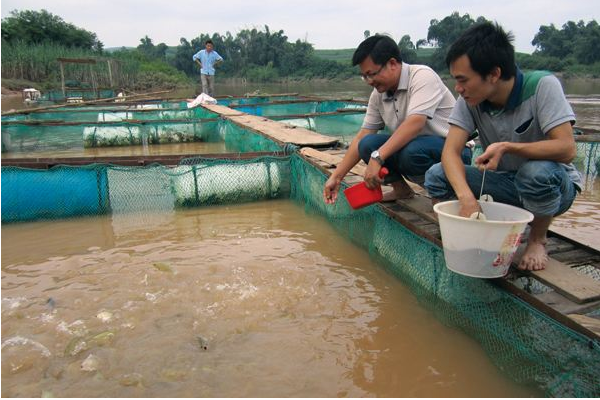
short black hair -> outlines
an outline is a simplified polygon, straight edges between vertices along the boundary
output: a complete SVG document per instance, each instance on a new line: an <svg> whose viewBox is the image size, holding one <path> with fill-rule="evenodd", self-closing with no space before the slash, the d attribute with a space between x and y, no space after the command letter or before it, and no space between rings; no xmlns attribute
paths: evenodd
<svg viewBox="0 0 600 400"><path fill-rule="evenodd" d="M470 60L471 68L483 78L487 77L495 67L499 67L501 71L501 80L507 80L516 75L515 55L514 46L512 45L513 37L512 33L506 33L498 24L487 21L472 26L465 31L461 35L451 46L447 53L445 61L448 67L457 59L466 54Z"/></svg>
<svg viewBox="0 0 600 400"><path fill-rule="evenodd" d="M213 41L210 39L209 39L205 41L205 45L208 44L212 44L214 45Z"/></svg>
<svg viewBox="0 0 600 400"><path fill-rule="evenodd" d="M355 66L361 63L369 56L370 56L375 64L379 65L383 65L392 58L395 58L398 62L402 62L399 48L395 41L388 36L382 35L375 35L369 37L362 42L360 44L354 52L352 60L352 65Z"/></svg>

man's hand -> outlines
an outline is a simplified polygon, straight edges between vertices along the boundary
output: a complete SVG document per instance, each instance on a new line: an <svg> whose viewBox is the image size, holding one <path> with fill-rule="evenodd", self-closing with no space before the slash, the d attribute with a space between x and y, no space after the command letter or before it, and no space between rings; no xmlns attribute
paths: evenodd
<svg viewBox="0 0 600 400"><path fill-rule="evenodd" d="M382 167L376 160L370 159L369 163L367 166L364 177L364 181L367 188L371 189L375 189L383 183L383 179L379 177L379 173Z"/></svg>
<svg viewBox="0 0 600 400"><path fill-rule="evenodd" d="M338 178L331 175L324 185L323 193L323 197L326 204L333 204L336 202L341 183L341 179Z"/></svg>
<svg viewBox="0 0 600 400"><path fill-rule="evenodd" d="M475 163L480 170L486 169L491 170L496 170L501 159L503 155L506 151L506 142L497 142L489 145L483 153L475 159Z"/></svg>
<svg viewBox="0 0 600 400"><path fill-rule="evenodd" d="M474 196L470 196L463 199L459 199L459 216L468 218L474 213L481 211L480 205L477 201Z"/></svg>

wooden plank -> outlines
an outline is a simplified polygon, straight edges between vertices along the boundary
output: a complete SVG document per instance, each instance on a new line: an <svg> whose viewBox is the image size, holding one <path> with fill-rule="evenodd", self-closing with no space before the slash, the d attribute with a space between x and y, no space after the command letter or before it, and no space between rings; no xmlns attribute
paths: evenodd
<svg viewBox="0 0 600 400"><path fill-rule="evenodd" d="M538 294L532 294L535 298L556 310L558 312L565 314L581 314L595 310L600 306L600 301L595 301L582 304L575 303L561 294L551 289L550 291Z"/></svg>
<svg viewBox="0 0 600 400"><path fill-rule="evenodd" d="M214 159L240 160L251 159L264 156L285 156L284 152L252 152L250 153L223 153L201 154L150 155L126 156L102 156L80 157L42 158L2 158L1 163L3 167L8 166L23 167L39 169L47 169L57 165L87 165L95 163L99 163L131 166L132 165L141 166L156 163L164 165L178 165L182 160L191 158Z"/></svg>
<svg viewBox="0 0 600 400"><path fill-rule="evenodd" d="M566 297L579 304L592 301L600 298L600 283L592 278L584 275L579 274L563 263L553 258L549 257L549 259L545 269L540 271L525 271L543 283L549 286ZM518 264L522 255L519 251L515 256L514 263Z"/></svg>
<svg viewBox="0 0 600 400"><path fill-rule="evenodd" d="M308 148L304 149L304 148L300 150L301 154L326 162L333 166L337 166L342 160L344 156L336 155L337 150L333 150L330 152L320 151L313 149ZM364 176L366 169L366 165L361 161L353 167L350 171L355 174L362 176ZM424 189L418 185L411 182L407 182L416 193L425 193Z"/></svg>
<svg viewBox="0 0 600 400"><path fill-rule="evenodd" d="M559 252L560 253L551 254L551 256L557 260L565 263L570 266L574 266L587 265L599 260L600 260L600 256L592 254L584 249L574 249L574 250Z"/></svg>
<svg viewBox="0 0 600 400"><path fill-rule="evenodd" d="M535 308L562 324L592 339L596 340L598 339L598 335L588 329L554 308L551 303L547 303L537 298L540 296L534 296L517 287L506 279L497 278L489 281L505 289L517 297L528 303Z"/></svg>
<svg viewBox="0 0 600 400"><path fill-rule="evenodd" d="M315 146L319 147L328 146L334 146L339 140L299 127L293 126L261 117L245 114L243 115L227 115L228 119L241 126L247 127L264 135L282 143L291 143L300 146ZM211 111L216 106L211 106Z"/></svg>
<svg viewBox="0 0 600 400"><path fill-rule="evenodd" d="M208 110L220 114L218 115L227 116L239 116L244 115L244 113L240 111L234 110L228 107L220 105L214 104L203 104L200 106Z"/></svg>
<svg viewBox="0 0 600 400"><path fill-rule="evenodd" d="M600 336L600 319L589 317L585 315L574 314L570 314L567 316L596 334L596 335Z"/></svg>
<svg viewBox="0 0 600 400"><path fill-rule="evenodd" d="M424 218L428 220L437 224L438 222L437 216L433 210L431 199L422 195L417 194L416 196L410 199L405 199L397 200L398 204L407 209L420 215Z"/></svg>
<svg viewBox="0 0 600 400"><path fill-rule="evenodd" d="M300 149L300 153L306 156L311 157L316 159L327 163L331 166L337 166L342 159L342 157L307 147L305 147ZM366 169L364 166L357 164L349 171L357 175L363 176Z"/></svg>

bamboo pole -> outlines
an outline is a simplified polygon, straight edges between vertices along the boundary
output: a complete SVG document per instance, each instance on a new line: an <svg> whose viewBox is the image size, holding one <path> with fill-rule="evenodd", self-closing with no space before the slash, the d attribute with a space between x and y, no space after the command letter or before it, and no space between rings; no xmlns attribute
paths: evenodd
<svg viewBox="0 0 600 400"><path fill-rule="evenodd" d="M109 59L107 59L107 63L109 79L109 84L111 89L114 89L112 73L111 66L111 60Z"/></svg>
<svg viewBox="0 0 600 400"><path fill-rule="evenodd" d="M110 98L95 100L86 101L81 103L72 103L62 104L23 110L16 110L4 112L1 115L3 116L21 114L27 114L45 110L52 109L67 107L75 107L88 104L92 104L97 103L106 102L117 99L122 99L122 97L112 97ZM160 94L169 93L174 90L163 90L165 91L160 91L128 96L128 99L155 95Z"/></svg>
<svg viewBox="0 0 600 400"><path fill-rule="evenodd" d="M61 85L63 97L66 98L65 84L64 69L63 61L62 61L59 62L61 75Z"/></svg>

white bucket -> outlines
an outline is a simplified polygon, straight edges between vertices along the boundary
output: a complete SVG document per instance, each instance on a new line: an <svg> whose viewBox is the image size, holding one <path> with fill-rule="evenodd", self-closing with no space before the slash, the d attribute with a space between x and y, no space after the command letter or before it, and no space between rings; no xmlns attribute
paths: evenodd
<svg viewBox="0 0 600 400"><path fill-rule="evenodd" d="M463 275L480 278L493 278L502 277L507 273L514 255L521 241L522 236L528 222L533 221L533 216L530 212L520 208L500 203L479 201L481 207L486 219L472 219L459 216L459 204L457 200L438 203L434 206L434 210L438 216L446 264L450 270Z"/></svg>

